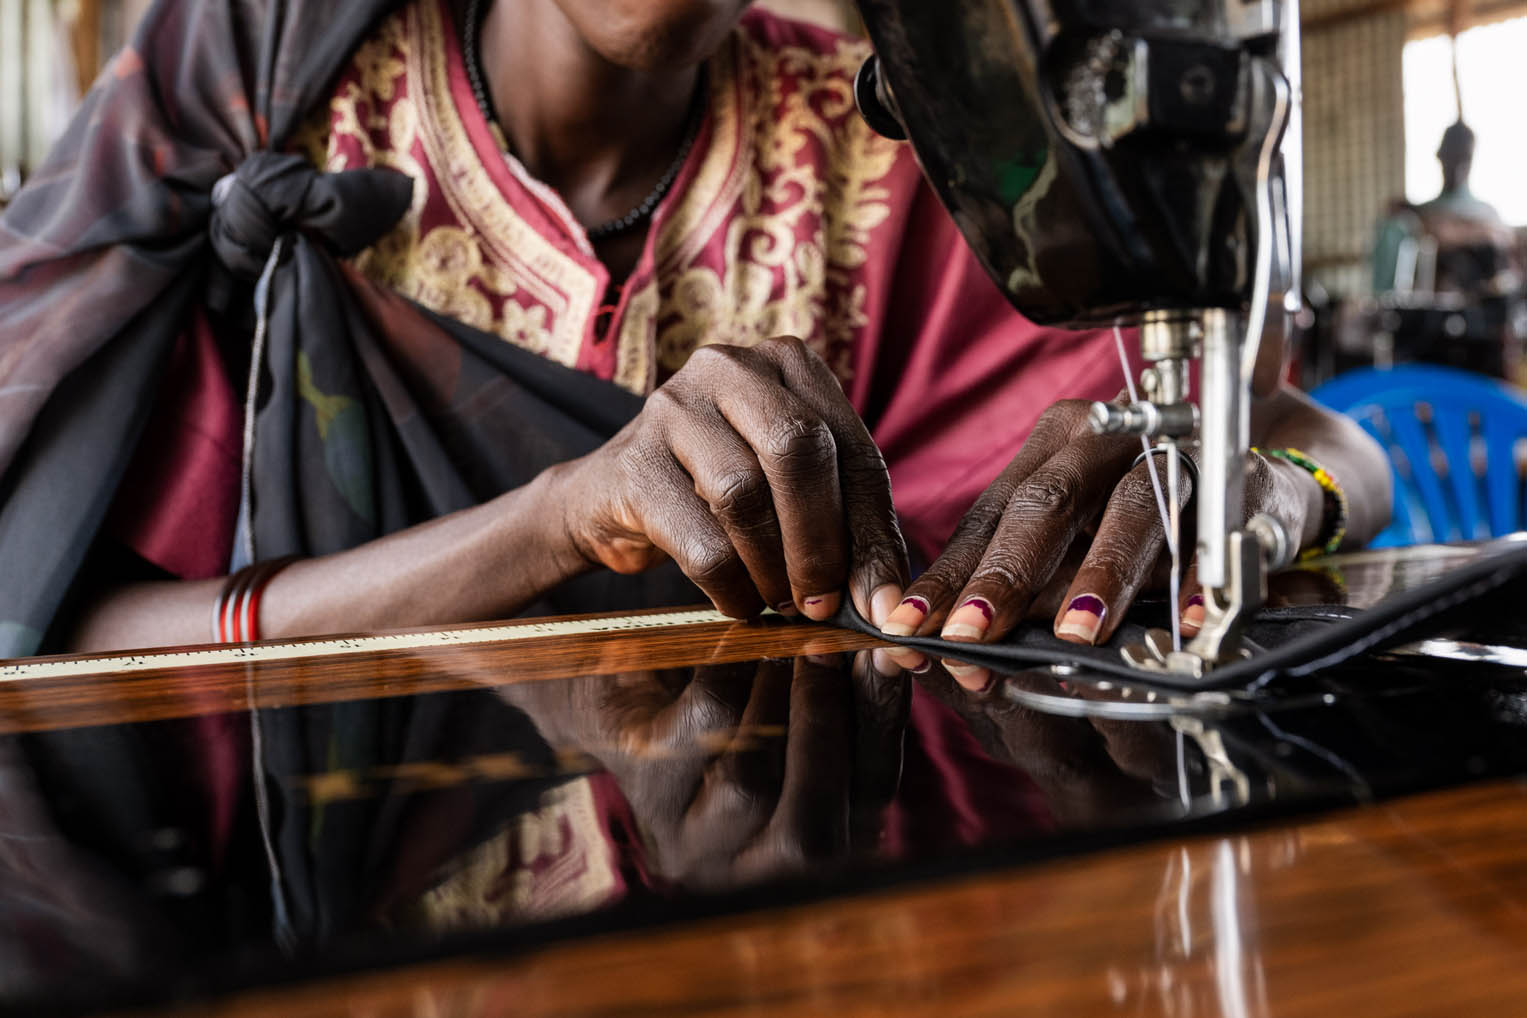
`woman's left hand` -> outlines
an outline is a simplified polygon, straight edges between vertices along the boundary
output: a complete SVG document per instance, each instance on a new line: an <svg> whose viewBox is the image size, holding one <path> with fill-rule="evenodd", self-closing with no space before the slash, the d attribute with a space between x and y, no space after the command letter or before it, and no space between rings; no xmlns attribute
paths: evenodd
<svg viewBox="0 0 1527 1018"><path fill-rule="evenodd" d="M1146 463L1131 467L1142 448L1138 437L1094 434L1087 423L1088 401L1068 400L1053 404L1040 418L1027 442L961 521L944 552L909 588L883 628L888 635L938 635L956 642L992 642L1003 637L1025 618L1054 613L1054 634L1072 642L1092 644L1107 640L1140 590L1167 579L1165 533ZM1263 511L1280 521L1296 541L1304 535L1311 510L1310 478L1251 454L1246 469L1245 519ZM983 686L990 678L985 671L955 664L950 673L967 686ZM1179 499L1184 507L1192 494L1192 476L1182 470ZM1195 589L1191 576L1183 583L1181 609L1186 609ZM1154 457L1165 494L1165 456ZM1312 503L1319 509L1318 487Z"/></svg>

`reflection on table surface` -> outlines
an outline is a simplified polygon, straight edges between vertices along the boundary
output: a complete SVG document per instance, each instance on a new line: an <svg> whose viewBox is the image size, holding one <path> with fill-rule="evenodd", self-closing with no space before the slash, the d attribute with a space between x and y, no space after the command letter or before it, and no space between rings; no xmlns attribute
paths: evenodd
<svg viewBox="0 0 1527 1018"><path fill-rule="evenodd" d="M1522 545L1527 539L1526 533L1491 541L1448 545L1432 545L1366 550L1325 557L1294 565L1273 576L1270 581L1270 604L1281 606L1332 604L1361 609L1368 608L1389 595L1412 589L1444 575L1448 570L1483 555Z"/></svg>
<svg viewBox="0 0 1527 1018"><path fill-rule="evenodd" d="M785 624L702 621L666 627L660 614L647 630L570 632L468 645L401 639L387 650L152 668L106 663L52 673L20 672L0 690L0 1005L27 1010L202 994L464 950L515 950L603 930L834 895L844 890L1085 851L1120 842L1527 771L1527 685L1522 670L1411 657L1365 662L1210 712L1160 702L1141 716L1104 716L1089 706L1127 700L1122 691L1045 671L1013 674L985 695L965 692L938 666L910 675L857 635ZM1204 902L1234 909L1235 886L1294 852L1264 839L1255 857L1185 848L1150 887L1114 888L1153 901L1173 950L1192 960ZM1359 556L1328 563L1354 603L1472 555L1471 549ZM1124 1000L1140 992L1141 972L1119 970Z"/></svg>

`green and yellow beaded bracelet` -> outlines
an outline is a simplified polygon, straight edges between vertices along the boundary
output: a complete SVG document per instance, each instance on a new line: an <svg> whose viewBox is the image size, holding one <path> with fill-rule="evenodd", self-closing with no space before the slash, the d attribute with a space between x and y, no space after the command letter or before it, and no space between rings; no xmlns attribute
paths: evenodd
<svg viewBox="0 0 1527 1018"><path fill-rule="evenodd" d="M1334 553L1340 546L1346 535L1349 517L1349 503L1344 489L1324 467L1306 453L1294 448L1254 448L1250 451L1260 455L1284 460L1310 473L1324 493L1325 513L1319 533L1325 540L1301 552L1298 558L1302 561Z"/></svg>

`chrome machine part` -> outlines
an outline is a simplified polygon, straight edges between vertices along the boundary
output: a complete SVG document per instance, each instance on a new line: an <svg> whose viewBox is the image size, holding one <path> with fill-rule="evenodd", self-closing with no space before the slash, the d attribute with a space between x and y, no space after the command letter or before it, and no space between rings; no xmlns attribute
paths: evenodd
<svg viewBox="0 0 1527 1018"><path fill-rule="evenodd" d="M1250 447L1249 414L1254 369L1260 344L1271 341L1281 345L1287 329L1287 295L1296 294L1294 227L1280 223L1290 211L1282 188L1274 185L1287 179L1274 173L1274 161L1287 159L1279 150L1297 103L1288 73L1298 74L1285 66L1280 74L1264 74L1254 78L1260 100L1255 105L1268 111L1256 172L1255 207L1257 218L1255 272L1244 341L1234 316L1220 309L1205 311L1200 386L1202 425L1200 432L1202 495L1198 501L1198 576L1204 587L1205 620L1187 651L1210 666L1240 658L1240 631L1250 614L1266 602L1266 572L1293 559L1294 542L1281 525L1269 517L1260 517L1242 532L1245 459ZM1297 59L1298 46L1285 40L1281 60ZM1297 3L1288 3L1297 19Z"/></svg>
<svg viewBox="0 0 1527 1018"><path fill-rule="evenodd" d="M1287 538L1270 521L1247 527L1242 499L1250 395L1268 385L1276 357L1256 358L1265 332L1280 335L1298 287L1298 0L1140 0L1126 4L1071 0L857 0L876 55L859 82L857 97L870 123L907 137L927 178L986 270L1015 307L1037 324L1138 326L1148 368L1128 402L1093 407L1098 431L1135 434L1173 446L1199 436L1198 547L1200 578L1206 582L1209 623L1187 650L1158 640L1134 650L1143 665L1199 673L1238 656L1240 628L1261 602L1266 570L1287 553ZM1166 498L1152 477L1164 518L1178 501L1179 457L1166 456ZM1187 364L1202 358L1200 406L1190 405Z"/></svg>
<svg viewBox="0 0 1527 1018"><path fill-rule="evenodd" d="M1227 537L1238 528L1243 515L1244 459L1249 447L1249 395L1241 381L1243 337L1239 318L1219 308L1203 311L1203 352L1200 364L1200 409L1203 423L1198 440L1202 497L1197 500L1198 542L1198 575L1205 588L1221 588L1228 584L1230 555Z"/></svg>
<svg viewBox="0 0 1527 1018"><path fill-rule="evenodd" d="M1093 402L1089 415L1089 424L1094 432L1100 434L1131 434L1151 438L1181 438L1193 435L1197 429L1199 420L1198 409L1189 403L1179 402L1164 405L1148 398L1134 403Z"/></svg>
<svg viewBox="0 0 1527 1018"><path fill-rule="evenodd" d="M1288 68L1289 57L1297 61L1296 41L1281 43L1279 73L1271 73L1265 65L1254 65L1252 109L1262 112L1254 191L1256 223L1253 285L1245 321L1224 308L1206 308L1197 315L1201 330L1200 401L1198 419L1200 492L1197 501L1197 574L1204 588L1205 618L1198 635L1184 651L1173 641L1164 647L1158 630L1143 645L1123 648L1124 658L1136 667L1195 675L1244 656L1239 642L1245 622L1266 600L1266 572L1291 561L1295 547L1292 538L1276 520L1261 515L1242 530L1245 460L1250 445L1249 410L1258 351L1263 342L1283 343L1291 300L1297 301L1296 228L1286 221L1290 211L1285 164L1289 155L1279 150L1296 109L1297 67ZM1186 364L1190 329L1147 314L1141 326L1142 354L1158 361L1149 378L1158 393L1165 378L1179 377L1162 371L1163 365ZM1092 420L1095 431L1136 430L1132 425L1155 426L1163 437L1180 438L1162 428L1167 418L1151 404L1115 407L1095 404ZM1169 471L1170 504L1175 505L1176 472Z"/></svg>

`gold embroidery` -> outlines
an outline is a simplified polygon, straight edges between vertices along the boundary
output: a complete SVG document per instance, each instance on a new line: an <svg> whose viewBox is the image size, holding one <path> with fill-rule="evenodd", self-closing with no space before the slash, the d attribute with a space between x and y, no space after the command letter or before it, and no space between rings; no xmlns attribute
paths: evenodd
<svg viewBox="0 0 1527 1018"><path fill-rule="evenodd" d="M861 275L873 231L890 216L888 177L902 153L898 146L871 133L854 109L851 81L868 47L844 39L828 52L762 43L742 27L708 65L709 115L694 171L658 223L653 277L637 281L615 335L615 383L645 393L707 343L751 344L778 334L799 335L824 357L842 381L851 378L853 349L869 318ZM436 0L417 0L389 18L358 52L322 123L303 133L299 147L331 171L370 164L397 168L415 180L413 207L396 228L356 259L357 267L370 278L420 303L570 366L577 364L597 307L599 280L586 264L520 217L480 160L452 98L443 6ZM427 206L442 225L420 231Z"/></svg>
<svg viewBox="0 0 1527 1018"><path fill-rule="evenodd" d="M440 6L433 0L423 0L408 7L408 74L419 83L422 106L420 140L430 166L436 171L439 191L458 220L469 225L484 264L493 266L499 287L514 281L533 302L534 312L521 313L523 308L509 296L516 288L497 290L505 298L502 316L491 330L570 367L576 364L597 301L598 281L594 275L525 221L513 208L480 161L451 95L444 25Z"/></svg>
<svg viewBox="0 0 1527 1018"><path fill-rule="evenodd" d="M355 266L369 278L431 309L569 365L575 363L598 288L591 275L538 234L515 213L478 160L451 98L442 14L435 0L422 0L388 18L352 60L351 78L339 88L322 121L303 130L296 147L330 171L366 166L387 166L409 174L415 183L411 209L393 230L355 259ZM420 231L425 208L432 199L444 202L454 222ZM434 173L425 172L420 156Z"/></svg>
<svg viewBox="0 0 1527 1018"><path fill-rule="evenodd" d="M726 227L719 270L697 263L663 278L656 357L664 372L677 371L696 347L709 343L752 344L774 335L793 334L805 339L846 382L851 374L853 341L868 321L865 290L855 274L865 263L871 232L888 218L890 190L883 183L898 158L898 147L870 131L853 109L851 78L868 51L862 44L842 40L832 52L819 54L797 46L768 47L741 31L735 38L737 106L721 101L712 105L720 136L730 128L725 119L734 112L742 119L742 151L730 161L742 170L733 217ZM686 225L705 215L698 212L685 217Z"/></svg>
<svg viewBox="0 0 1527 1018"><path fill-rule="evenodd" d="M656 365L653 355L653 339L660 307L659 288L654 280L648 279L644 285L629 297L621 325L617 344L617 362L614 382L629 391L645 394L651 391L656 385Z"/></svg>
<svg viewBox="0 0 1527 1018"><path fill-rule="evenodd" d="M387 167L409 175L414 183L411 207L395 228L355 259L356 268L373 280L406 293L404 283L411 278L410 257L417 245L420 218L428 196L428 177L413 155L418 125L417 106L407 91L405 55L408 46L401 14L385 19L375 36L358 49L351 67L359 79L345 81L324 112L323 120L304 130L298 145L321 167L331 172L366 167Z"/></svg>
<svg viewBox="0 0 1527 1018"><path fill-rule="evenodd" d="M546 794L540 809L517 816L496 835L456 859L449 876L419 899L414 915L426 929L444 932L583 913L609 902L617 892L617 860L605 834L588 779L582 777Z"/></svg>

